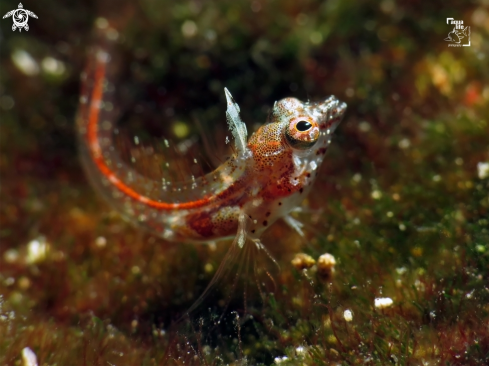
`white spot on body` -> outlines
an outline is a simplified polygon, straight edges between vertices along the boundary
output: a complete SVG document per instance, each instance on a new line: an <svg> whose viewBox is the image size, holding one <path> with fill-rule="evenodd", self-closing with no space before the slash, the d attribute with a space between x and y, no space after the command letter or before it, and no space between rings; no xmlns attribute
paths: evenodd
<svg viewBox="0 0 489 366"><path fill-rule="evenodd" d="M112 184L116 184L120 183L120 180L113 174L109 174L107 177L107 178Z"/></svg>
<svg viewBox="0 0 489 366"><path fill-rule="evenodd" d="M301 159L295 154L293 154L293 162L296 169L301 167L303 164L301 163ZM299 175L301 174L301 170L296 170L295 174Z"/></svg>
<svg viewBox="0 0 489 366"><path fill-rule="evenodd" d="M255 185L251 190L251 195L254 196L258 195L258 194L260 191L260 187Z"/></svg>
<svg viewBox="0 0 489 366"><path fill-rule="evenodd" d="M146 203L150 202L150 201L147 197L141 196L139 196L138 199L140 202L147 204Z"/></svg>
<svg viewBox="0 0 489 366"><path fill-rule="evenodd" d="M147 216L143 214L140 214L138 218L139 221L143 222L147 220Z"/></svg>
<svg viewBox="0 0 489 366"><path fill-rule="evenodd" d="M244 245L246 240L246 236L245 231L240 231L238 235L238 240L237 242L239 247L242 248L243 248Z"/></svg>
<svg viewBox="0 0 489 366"><path fill-rule="evenodd" d="M169 223L172 227L177 226L182 226L184 223L183 216L184 218L184 214L183 212L181 213L175 213L170 217L168 221Z"/></svg>
<svg viewBox="0 0 489 366"><path fill-rule="evenodd" d="M223 183L227 186L228 186L234 182L234 181L233 177L225 172L223 172L220 174L220 178Z"/></svg>
<svg viewBox="0 0 489 366"><path fill-rule="evenodd" d="M255 207L259 207L263 202L263 198L259 197L261 198L254 199L252 202L252 205Z"/></svg>

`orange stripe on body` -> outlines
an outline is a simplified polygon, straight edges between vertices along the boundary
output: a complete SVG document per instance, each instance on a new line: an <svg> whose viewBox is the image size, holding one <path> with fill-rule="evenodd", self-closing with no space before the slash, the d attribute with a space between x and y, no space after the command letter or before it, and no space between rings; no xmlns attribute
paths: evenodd
<svg viewBox="0 0 489 366"><path fill-rule="evenodd" d="M98 169L116 188L127 196L148 206L161 210L166 210L187 209L198 208L207 205L226 192L226 190L218 195L214 195L207 198L181 203L171 203L159 202L139 194L116 177L116 175L105 162L102 156L102 152L98 138L98 130L99 112L103 95L103 85L105 74L105 63L98 60L95 75L95 83L89 109L89 119L86 137L90 154Z"/></svg>

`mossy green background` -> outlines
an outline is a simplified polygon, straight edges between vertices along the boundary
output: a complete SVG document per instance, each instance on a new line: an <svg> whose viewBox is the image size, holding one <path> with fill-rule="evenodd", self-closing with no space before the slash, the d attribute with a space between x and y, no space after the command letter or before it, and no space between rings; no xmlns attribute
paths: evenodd
<svg viewBox="0 0 489 366"><path fill-rule="evenodd" d="M272 365L359 365L480 365L489 363L489 197L489 180L478 176L477 163L489 162L489 4L487 0L473 1L224 1L55 2L48 1L22 3L39 17L29 20L30 31L11 32L11 19L0 19L0 318L0 365L20 365L22 348L31 347L41 365ZM201 306L212 314L188 323L172 324L205 289L230 242L217 243L217 247L169 243L138 230L118 216L90 187L79 162L74 124L80 90L79 75L83 69L95 19L105 17L118 29L125 66L119 80L125 125L150 140L164 136L179 143L174 125L185 124L191 136L200 136L195 119L223 150L226 131L223 86L231 90L251 131L265 121L273 101L288 96L316 100L332 94L348 103L348 113L336 133L314 189L297 218L305 224L306 238L301 238L282 223L276 223L262 239L280 264L280 271L271 266L276 289L262 302L255 288L244 301L241 291L236 291L219 327L207 327L223 310L219 290ZM289 263L294 254L303 251L315 258L328 251L337 260L335 275L325 280L312 270L299 272ZM459 19L471 28L471 47L447 47L448 17ZM40 67L36 75L25 75L11 58L19 49L29 53ZM44 259L28 264L28 244L33 240L45 241L49 248ZM382 310L374 307L374 298L391 297L394 305ZM63 72L51 72L44 61L50 57L63 63ZM0 14L18 7L15 1L2 1ZM342 312L352 310L353 320L346 323Z"/></svg>

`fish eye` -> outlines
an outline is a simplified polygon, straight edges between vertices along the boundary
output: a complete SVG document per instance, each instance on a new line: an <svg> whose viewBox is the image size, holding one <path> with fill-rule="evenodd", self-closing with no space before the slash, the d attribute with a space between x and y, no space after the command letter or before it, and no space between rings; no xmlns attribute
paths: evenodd
<svg viewBox="0 0 489 366"><path fill-rule="evenodd" d="M303 150L307 149L311 147L316 143L319 138L319 127L316 121L309 117L299 117L291 120L285 131L285 137L289 145L294 148L298 149Z"/></svg>
<svg viewBox="0 0 489 366"><path fill-rule="evenodd" d="M300 121L296 124L296 128L298 131L303 132L307 131L312 128L312 124L307 121L303 120L301 121Z"/></svg>

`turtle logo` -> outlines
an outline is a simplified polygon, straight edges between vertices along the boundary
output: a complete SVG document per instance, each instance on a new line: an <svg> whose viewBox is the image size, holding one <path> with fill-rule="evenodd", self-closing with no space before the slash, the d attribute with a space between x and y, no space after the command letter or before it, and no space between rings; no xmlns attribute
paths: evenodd
<svg viewBox="0 0 489 366"><path fill-rule="evenodd" d="M33 17L37 19L38 17L32 12L23 8L23 4L19 3L18 8L9 12L3 16L3 19L12 16L13 22L12 30L14 31L18 28L20 33L23 28L27 31L29 30L28 22L29 16Z"/></svg>

